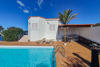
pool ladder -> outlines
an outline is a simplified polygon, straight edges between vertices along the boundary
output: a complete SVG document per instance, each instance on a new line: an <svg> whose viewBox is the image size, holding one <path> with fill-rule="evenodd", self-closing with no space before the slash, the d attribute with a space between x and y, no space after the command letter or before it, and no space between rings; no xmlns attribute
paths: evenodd
<svg viewBox="0 0 100 67"><path fill-rule="evenodd" d="M54 67L54 57L57 51L59 51L62 56L65 57L65 50L62 46L61 44L58 44L54 50L53 53L53 59L52 57L53 61L53 67ZM58 49L62 48L60 49L64 51L63 52Z"/></svg>

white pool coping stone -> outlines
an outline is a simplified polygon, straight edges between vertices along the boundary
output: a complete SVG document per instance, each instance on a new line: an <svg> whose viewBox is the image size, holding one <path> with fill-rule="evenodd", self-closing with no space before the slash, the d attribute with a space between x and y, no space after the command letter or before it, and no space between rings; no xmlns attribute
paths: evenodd
<svg viewBox="0 0 100 67"><path fill-rule="evenodd" d="M9 46L5 45L4 47L4 45L0 45L0 48L54 48L54 46Z"/></svg>

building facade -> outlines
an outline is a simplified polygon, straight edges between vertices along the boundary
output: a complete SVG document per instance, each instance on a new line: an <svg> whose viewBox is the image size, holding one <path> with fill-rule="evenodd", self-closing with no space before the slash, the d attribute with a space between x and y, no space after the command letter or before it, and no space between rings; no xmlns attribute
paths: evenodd
<svg viewBox="0 0 100 67"><path fill-rule="evenodd" d="M60 24L59 19L59 18L48 19L41 17L29 17L28 20L28 32L29 40L31 41L35 41L40 40L44 38L48 39L52 39L56 40L56 37L58 28L58 24Z"/></svg>
<svg viewBox="0 0 100 67"><path fill-rule="evenodd" d="M49 39L54 39L56 41L57 40L61 40L62 42L63 38L62 38L64 35L64 26L66 29L66 36L71 36L75 37L75 38L74 42L75 41L79 40L76 38L79 36L85 37L87 39L94 41L98 43L100 43L99 39L100 41L100 35L99 37L100 32L99 29L100 31L100 26L98 27L93 27L94 24L61 24L59 20L59 18L48 19L41 17L37 16L39 17L37 17L32 16L28 18L28 33L29 41L35 41L40 40L44 38Z"/></svg>

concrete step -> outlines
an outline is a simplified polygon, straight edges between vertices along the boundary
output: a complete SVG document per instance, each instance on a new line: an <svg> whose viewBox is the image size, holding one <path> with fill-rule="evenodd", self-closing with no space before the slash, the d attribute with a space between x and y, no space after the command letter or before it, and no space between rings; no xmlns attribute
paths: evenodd
<svg viewBox="0 0 100 67"><path fill-rule="evenodd" d="M29 39L28 35L24 35L18 42L28 42Z"/></svg>

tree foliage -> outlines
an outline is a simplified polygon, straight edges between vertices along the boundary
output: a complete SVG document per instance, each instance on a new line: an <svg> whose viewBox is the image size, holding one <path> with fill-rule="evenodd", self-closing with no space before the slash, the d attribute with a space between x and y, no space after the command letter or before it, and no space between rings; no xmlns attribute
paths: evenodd
<svg viewBox="0 0 100 67"><path fill-rule="evenodd" d="M71 20L74 18L78 19L77 18L76 15L78 15L78 13L74 14L72 14L72 10L68 9L66 10L68 11L64 10L64 14L63 14L59 12L57 13L59 13L60 21L64 24L68 24L70 21Z"/></svg>
<svg viewBox="0 0 100 67"><path fill-rule="evenodd" d="M5 29L1 26L0 27L0 32L3 30Z"/></svg>
<svg viewBox="0 0 100 67"><path fill-rule="evenodd" d="M100 26L100 23L97 23L93 26L95 27Z"/></svg>
<svg viewBox="0 0 100 67"><path fill-rule="evenodd" d="M9 27L11 28L6 28L8 29L1 32L4 34L3 40L6 41L17 41L18 40L18 36L23 30L19 28L15 27Z"/></svg>

